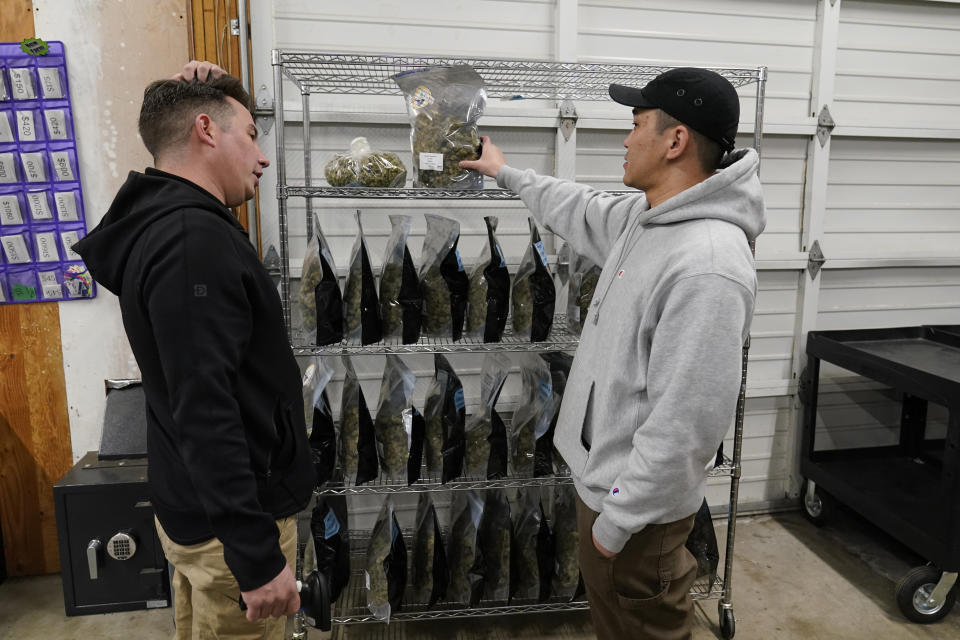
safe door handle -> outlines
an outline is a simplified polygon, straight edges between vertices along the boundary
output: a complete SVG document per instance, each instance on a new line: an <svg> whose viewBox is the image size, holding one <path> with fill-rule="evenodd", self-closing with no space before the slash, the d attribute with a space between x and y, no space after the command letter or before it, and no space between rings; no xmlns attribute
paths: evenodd
<svg viewBox="0 0 960 640"><path fill-rule="evenodd" d="M92 539L87 546L87 557L89 576L91 580L98 580L98 567L99 551L102 545L101 541L98 539Z"/></svg>

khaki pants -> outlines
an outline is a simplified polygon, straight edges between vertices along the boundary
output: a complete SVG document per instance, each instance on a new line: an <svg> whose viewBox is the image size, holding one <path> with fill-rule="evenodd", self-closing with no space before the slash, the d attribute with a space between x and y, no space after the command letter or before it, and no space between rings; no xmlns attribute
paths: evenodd
<svg viewBox="0 0 960 640"><path fill-rule="evenodd" d="M173 578L175 627L174 640L284 640L286 618L270 618L253 623L248 621L238 605L240 591L236 580L224 561L222 542L215 538L200 544L186 546L177 544L168 538L159 522L155 518L155 525L166 558L175 568ZM291 569L296 566L297 533L296 516L277 520L281 549Z"/></svg>
<svg viewBox="0 0 960 640"><path fill-rule="evenodd" d="M590 605L591 615L598 640L688 640L692 635L693 605L688 592L696 578L697 564L694 558L684 546L694 522L694 515L674 523L649 525L631 537L621 552L612 559L605 558L594 546L592 540L592 527L599 514L590 509L577 497L577 516L580 539L580 566Z"/></svg>

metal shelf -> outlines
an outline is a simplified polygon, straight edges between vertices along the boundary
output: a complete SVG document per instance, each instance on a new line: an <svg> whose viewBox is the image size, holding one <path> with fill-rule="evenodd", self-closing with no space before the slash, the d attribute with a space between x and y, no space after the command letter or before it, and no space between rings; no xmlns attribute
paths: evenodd
<svg viewBox="0 0 960 640"><path fill-rule="evenodd" d="M412 587L408 585L405 591L400 611L391 614L391 622L482 617L581 610L589 610L589 603L584 599L572 600L554 597L544 602L527 599L507 602L482 600L476 607L469 607L460 602L441 601L429 608L427 603L415 601ZM371 623L383 622L373 617L367 606L367 593L364 574L369 531L355 531L351 536L351 579L333 606L332 621L335 625ZM719 577L712 578L705 576L693 584L690 594L693 601L719 599L723 593L723 580ZM403 533L408 550L408 568L412 562L412 532L404 529ZM444 530L444 539L448 533Z"/></svg>
<svg viewBox="0 0 960 640"><path fill-rule="evenodd" d="M541 342L532 342L515 337L509 318L500 343L486 343L479 339L464 337L457 341L447 338L421 338L417 343L403 344L397 339L364 345L355 340L321 347L311 346L302 334L292 333L293 349L295 355L376 355L414 353L474 353L497 352L539 352L576 350L580 337L568 331L565 315L560 314L555 316L552 328L546 340Z"/></svg>
<svg viewBox="0 0 960 640"><path fill-rule="evenodd" d="M370 55L308 53L273 50L273 63L281 65L284 73L303 92L336 94L397 95L401 93L392 77L397 73L434 66L469 65L482 76L489 97L517 99L554 99L608 100L608 86L613 83L636 85L643 84L677 65L652 65L572 63L508 59L489 59L453 57ZM759 82L764 72L763 68L743 68L729 67L712 69L725 77L736 87Z"/></svg>
<svg viewBox="0 0 960 640"><path fill-rule="evenodd" d="M514 476L493 480L476 477L460 477L442 484L440 475L429 473L424 465L419 481L411 485L393 482L381 477L371 482L360 485L347 486L340 481L332 481L325 484L315 492L319 495L365 495L433 492L538 487L572 484L572 478L564 475L555 475L536 477L518 477ZM732 460L724 455L722 464L711 470L708 477L723 477L732 476L734 468Z"/></svg>
<svg viewBox="0 0 960 640"><path fill-rule="evenodd" d="M281 193L289 197L294 196L313 198L345 198L368 199L450 199L473 200L519 200L519 196L512 191L501 189L468 189L454 190L415 188L390 188L310 186L288 185L282 188Z"/></svg>
<svg viewBox="0 0 960 640"><path fill-rule="evenodd" d="M381 478L358 486L346 486L341 482L328 482L316 492L321 495L391 494L402 493L419 493L441 491L456 491L552 486L572 483L571 477L554 475L538 477L510 477L493 480L475 477L462 477L442 483L439 476L423 473L419 481L411 485L392 482Z"/></svg>

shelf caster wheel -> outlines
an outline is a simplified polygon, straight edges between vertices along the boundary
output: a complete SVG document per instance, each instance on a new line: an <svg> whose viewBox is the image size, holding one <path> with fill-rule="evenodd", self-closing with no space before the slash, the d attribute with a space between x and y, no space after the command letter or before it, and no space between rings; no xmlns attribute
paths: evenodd
<svg viewBox="0 0 960 640"><path fill-rule="evenodd" d="M933 601L931 597L943 574L940 570L932 566L923 566L912 569L900 579L896 587L895 595L897 604L900 610L906 618L913 622L924 624L934 623L944 618L951 610L955 603L957 595L957 588L952 588L940 602Z"/></svg>
<svg viewBox="0 0 960 640"><path fill-rule="evenodd" d="M728 608L724 607L722 602L718 604L719 623L721 635L724 640L731 640L735 634L735 617L732 608Z"/></svg>
<svg viewBox="0 0 960 640"><path fill-rule="evenodd" d="M801 507L805 517L816 526L821 526L833 518L836 508L836 503L832 497L821 489L814 487L809 487L810 481L808 481L808 487L800 497Z"/></svg>

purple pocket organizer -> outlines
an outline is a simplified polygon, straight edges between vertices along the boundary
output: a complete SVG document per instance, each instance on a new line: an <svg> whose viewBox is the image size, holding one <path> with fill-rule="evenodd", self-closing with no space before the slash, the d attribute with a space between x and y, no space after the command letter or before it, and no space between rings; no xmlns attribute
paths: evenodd
<svg viewBox="0 0 960 640"><path fill-rule="evenodd" d="M50 52L44 56L32 56L22 51L18 43L0 43L0 304L89 298L96 296L96 287L79 255L72 250L73 244L86 235L82 188L64 47L62 42L48 42Z"/></svg>

